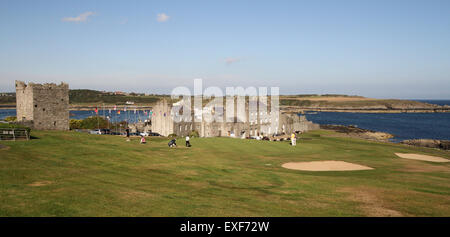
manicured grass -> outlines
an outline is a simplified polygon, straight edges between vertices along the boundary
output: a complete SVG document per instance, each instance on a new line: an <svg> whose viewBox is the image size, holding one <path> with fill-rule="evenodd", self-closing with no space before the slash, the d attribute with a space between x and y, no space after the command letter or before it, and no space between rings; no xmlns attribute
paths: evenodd
<svg viewBox="0 0 450 237"><path fill-rule="evenodd" d="M140 145L138 137L127 143L124 137L52 131L33 131L32 136L39 138L28 141L0 141L9 148L0 149L0 216L401 216L450 216L450 163L436 163L396 158L394 152L409 152L433 155L450 158L450 152L332 136L332 131L314 131L301 136L296 147L289 146L288 142L274 142L225 138L195 138L191 140L192 148L183 147L184 139L179 139L179 148L169 149L166 138L149 138L148 144ZM341 160L368 166L375 170L339 172L309 172L284 169L280 166L287 161Z"/></svg>

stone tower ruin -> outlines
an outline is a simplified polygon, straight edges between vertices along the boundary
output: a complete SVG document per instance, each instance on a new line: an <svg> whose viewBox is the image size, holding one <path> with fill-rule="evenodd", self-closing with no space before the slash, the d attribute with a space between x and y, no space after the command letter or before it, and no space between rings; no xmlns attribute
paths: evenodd
<svg viewBox="0 0 450 237"><path fill-rule="evenodd" d="M16 101L17 121L28 125L35 129L42 130L69 130L69 89L68 84L62 83L59 85L53 83L45 84L41 84L29 83L28 85L21 81L15 81L16 95Z"/></svg>

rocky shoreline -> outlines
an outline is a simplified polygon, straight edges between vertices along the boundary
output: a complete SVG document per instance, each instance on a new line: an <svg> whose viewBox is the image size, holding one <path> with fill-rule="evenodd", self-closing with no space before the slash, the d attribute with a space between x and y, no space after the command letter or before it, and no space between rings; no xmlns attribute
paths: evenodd
<svg viewBox="0 0 450 237"><path fill-rule="evenodd" d="M355 126L333 125L328 124L326 125L320 125L320 128L326 130L330 130L345 134L347 136L357 138L386 142L392 142L390 139L394 137L394 135L388 133L359 128ZM412 146L422 147L433 148L444 150L450 150L450 140L422 139L412 139L408 140L404 140L399 143Z"/></svg>
<svg viewBox="0 0 450 237"><path fill-rule="evenodd" d="M386 143L390 139L394 137L394 135L388 133L380 132L375 131L366 129L359 128L355 126L336 125L332 125L326 124L328 125L320 125L321 130L322 129L335 131L339 133L343 133L351 137L366 139L371 140L382 141L386 141Z"/></svg>
<svg viewBox="0 0 450 237"><path fill-rule="evenodd" d="M450 150L450 140L443 140L425 139L413 139L409 140L405 140L400 143L413 146L423 147L434 148L445 150Z"/></svg>

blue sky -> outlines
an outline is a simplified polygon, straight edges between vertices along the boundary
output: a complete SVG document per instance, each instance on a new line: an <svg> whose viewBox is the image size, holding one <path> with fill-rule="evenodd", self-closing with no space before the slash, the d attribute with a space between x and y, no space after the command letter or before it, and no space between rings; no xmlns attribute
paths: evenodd
<svg viewBox="0 0 450 237"><path fill-rule="evenodd" d="M0 0L0 91L14 91L14 80L38 82L68 82L72 89L83 88L106 90L117 90L153 93L168 93L176 86L192 87L194 78L204 78L204 86L279 86L282 94L319 93L354 94L379 98L409 98L450 99L450 1L380 1L229 1L40 1Z"/></svg>

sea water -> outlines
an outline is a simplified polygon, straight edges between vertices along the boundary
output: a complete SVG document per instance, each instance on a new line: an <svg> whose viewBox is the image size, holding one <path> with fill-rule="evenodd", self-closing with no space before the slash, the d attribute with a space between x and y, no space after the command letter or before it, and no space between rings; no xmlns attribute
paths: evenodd
<svg viewBox="0 0 450 237"><path fill-rule="evenodd" d="M397 142L406 139L429 139L450 140L450 113L364 113L318 112L313 114L306 114L306 118L314 123L323 124L350 125L354 125L360 128L389 133L395 136L393 140Z"/></svg>

